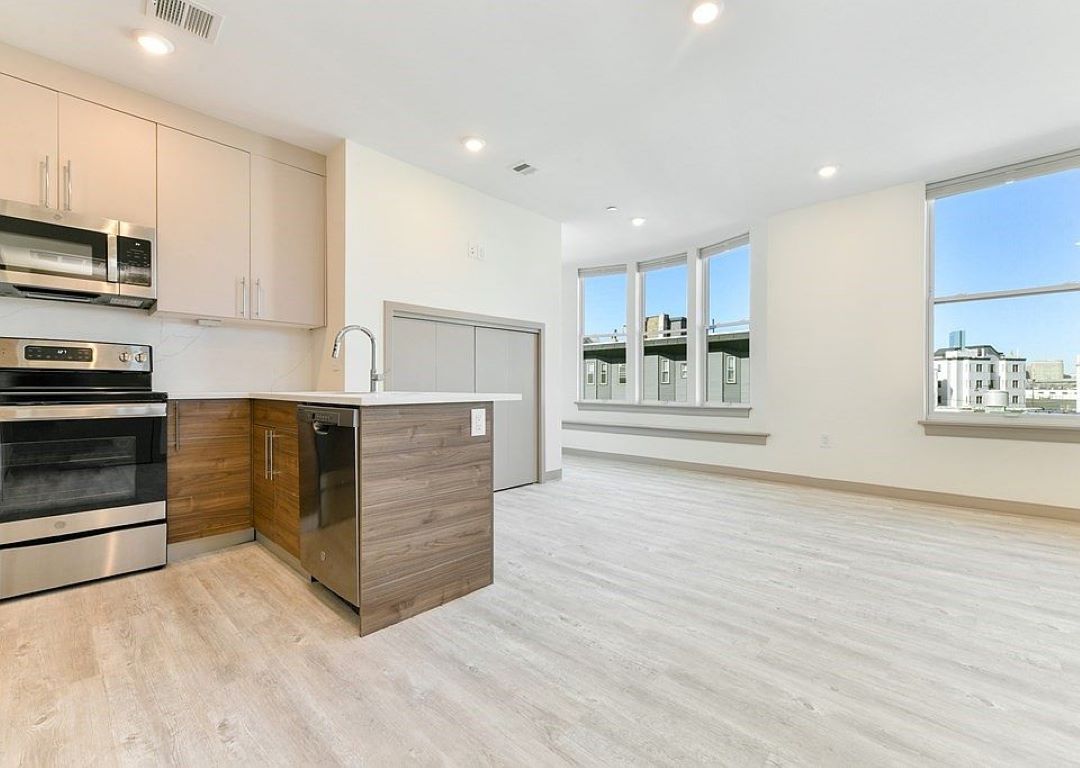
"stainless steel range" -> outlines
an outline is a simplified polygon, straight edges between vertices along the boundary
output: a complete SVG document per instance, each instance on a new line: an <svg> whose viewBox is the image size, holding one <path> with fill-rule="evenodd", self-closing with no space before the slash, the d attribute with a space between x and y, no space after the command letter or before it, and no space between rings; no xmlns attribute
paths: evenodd
<svg viewBox="0 0 1080 768"><path fill-rule="evenodd" d="M163 566L166 561L165 495L166 394L151 391L152 349L148 346L32 339L0 338L0 599L139 570Z"/></svg>

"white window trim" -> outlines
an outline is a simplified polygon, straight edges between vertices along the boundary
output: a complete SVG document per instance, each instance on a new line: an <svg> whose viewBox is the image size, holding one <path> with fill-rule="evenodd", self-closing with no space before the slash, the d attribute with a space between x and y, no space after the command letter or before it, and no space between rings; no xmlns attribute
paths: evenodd
<svg viewBox="0 0 1080 768"><path fill-rule="evenodd" d="M578 398L574 404L581 410L643 412L693 415L748 417L752 409L751 402L731 403L705 401L705 358L708 331L717 328L740 326L751 328L750 318L705 326L708 294L706 260L710 257L751 243L750 233L746 233L706 247L667 257L578 270L577 292L578 314L578 361L583 359L584 320L583 285L586 277L626 273L627 277L627 302L626 340L627 344L625 398L617 400L585 400L583 379L578 382ZM643 275L649 271L683 264L687 265L687 402L644 401L642 397L644 338ZM751 256L750 293L753 297L753 256Z"/></svg>
<svg viewBox="0 0 1080 768"><path fill-rule="evenodd" d="M957 303L1075 292L1080 291L1080 282L1075 282L1008 290L935 296L934 275L934 204L937 199L987 188L1011 181L1033 178L1061 171L1080 168L1080 149L929 184L926 189L926 261L925 284L926 313L924 398L925 416L920 422L928 434L979 437L978 430L971 427L986 427L985 437L998 437L1010 428L1016 428L1017 439L1054 440L1053 434L1060 431L1080 431L1080 415L1026 413L1009 415L964 413L936 411L937 389L934 361L934 309L939 304ZM1010 361L1003 361L1003 365L1011 365Z"/></svg>

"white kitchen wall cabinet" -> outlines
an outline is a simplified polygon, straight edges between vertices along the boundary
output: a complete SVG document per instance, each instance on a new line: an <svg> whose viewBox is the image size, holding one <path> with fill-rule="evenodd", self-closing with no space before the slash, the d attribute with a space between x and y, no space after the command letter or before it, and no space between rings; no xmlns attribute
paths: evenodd
<svg viewBox="0 0 1080 768"><path fill-rule="evenodd" d="M0 199L11 200L34 205L56 205L58 188L58 133L57 128L58 94L54 91L4 75L0 75L0 152Z"/></svg>
<svg viewBox="0 0 1080 768"><path fill-rule="evenodd" d="M244 151L160 125L157 132L158 156L157 169L158 187L158 311L222 319L251 317L250 274L250 154Z"/></svg>
<svg viewBox="0 0 1080 768"><path fill-rule="evenodd" d="M321 176L254 154L251 164L251 318L317 328L325 324L325 179Z"/></svg>
<svg viewBox="0 0 1080 768"><path fill-rule="evenodd" d="M59 161L58 208L82 214L120 220L143 226L156 226L155 123L64 94L59 94Z"/></svg>

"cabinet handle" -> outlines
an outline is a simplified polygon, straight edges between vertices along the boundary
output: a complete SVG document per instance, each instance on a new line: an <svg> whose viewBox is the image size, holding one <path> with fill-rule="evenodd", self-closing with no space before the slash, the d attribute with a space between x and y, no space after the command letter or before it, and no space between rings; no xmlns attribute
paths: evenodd
<svg viewBox="0 0 1080 768"><path fill-rule="evenodd" d="M275 473L274 468L274 444L275 434L272 429L268 431L269 437L269 449L268 453L269 461L269 479L272 481Z"/></svg>
<svg viewBox="0 0 1080 768"><path fill-rule="evenodd" d="M46 155L44 161L40 163L41 183L41 205L48 208L50 195L50 156Z"/></svg>
<svg viewBox="0 0 1080 768"><path fill-rule="evenodd" d="M255 283L255 288L254 309L253 316L258 319L261 315L262 297L261 278L256 278Z"/></svg>
<svg viewBox="0 0 1080 768"><path fill-rule="evenodd" d="M245 318L247 317L248 309L248 300L247 279L245 275L240 278L241 292L241 302L240 317Z"/></svg>
<svg viewBox="0 0 1080 768"><path fill-rule="evenodd" d="M72 161L70 159L65 163L64 170L65 192L64 211L71 211L72 201Z"/></svg>
<svg viewBox="0 0 1080 768"><path fill-rule="evenodd" d="M271 430L264 428L264 479L270 479L270 464L271 442Z"/></svg>
<svg viewBox="0 0 1080 768"><path fill-rule="evenodd" d="M174 450L179 453L180 450L180 417L179 404L178 402L174 408Z"/></svg>

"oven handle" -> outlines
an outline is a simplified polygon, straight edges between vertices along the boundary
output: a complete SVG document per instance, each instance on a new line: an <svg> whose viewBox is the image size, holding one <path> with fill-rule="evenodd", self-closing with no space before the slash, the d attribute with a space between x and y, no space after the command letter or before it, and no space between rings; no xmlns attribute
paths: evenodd
<svg viewBox="0 0 1080 768"><path fill-rule="evenodd" d="M68 420L165 417L166 413L166 403L134 404L113 404L93 404L0 406L0 423L7 422Z"/></svg>

